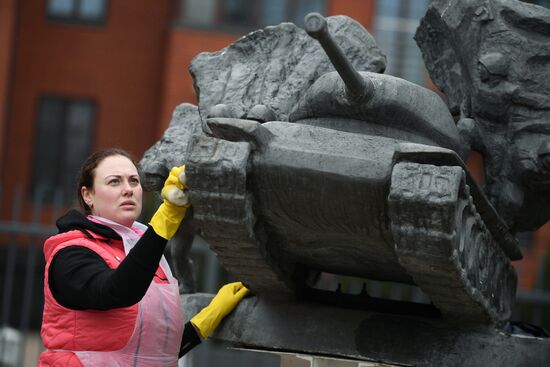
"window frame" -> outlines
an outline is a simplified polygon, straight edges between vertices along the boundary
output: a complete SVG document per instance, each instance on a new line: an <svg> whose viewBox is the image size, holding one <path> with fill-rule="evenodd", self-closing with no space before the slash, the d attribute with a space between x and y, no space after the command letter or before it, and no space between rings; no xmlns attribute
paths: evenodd
<svg viewBox="0 0 550 367"><path fill-rule="evenodd" d="M59 141L61 145L58 154L59 156L55 163L54 172L55 181L52 188L46 187L42 197L42 202L49 203L54 203L56 196L56 192L59 191L63 194L61 201L64 204L70 204L74 199L73 187L65 187L63 172L67 169L64 157L68 154L67 136L69 128L69 119L71 104L86 103L92 108L88 129L89 129L88 145L87 150L81 158L85 159L93 150L98 122L99 110L97 100L86 96L69 96L51 93L41 93L36 99L34 125L34 131L31 154L33 164L30 165L29 170L30 185L27 189L30 196L28 197L34 198L39 192L39 186L32 183L40 182L40 177L36 177L41 173L36 168L39 161L38 157L44 153L40 149L40 133L44 118L42 114L42 110L47 100L61 103L61 107L60 136ZM76 179L79 167L72 167L77 170L74 173ZM72 185L76 185L76 180Z"/></svg>
<svg viewBox="0 0 550 367"><path fill-rule="evenodd" d="M213 19L211 23L197 23L187 20L185 14L185 3L190 0L179 0L177 5L178 10L174 12L176 15L172 22L173 27L187 27L197 29L212 31L223 31L242 34L248 32L268 26L278 24L263 24L261 21L264 2L272 0L263 0L259 2L255 0L247 0L251 6L252 10L245 15L247 21L240 24L232 23L225 20L224 13L224 0L215 0ZM299 25L297 21L299 6L292 0L286 0L285 18L282 22L292 22ZM321 14L327 15L328 11L329 0L317 0L321 3L322 9Z"/></svg>
<svg viewBox="0 0 550 367"><path fill-rule="evenodd" d="M109 12L110 2L109 0L103 0L103 5L102 10L101 17L96 18L92 19L84 17L80 14L80 4L87 0L69 0L74 4L73 9L70 15L66 15L53 14L50 12L49 5L52 0L47 0L45 4L45 11L47 20L52 23L80 25L101 26L105 25L107 22L107 17Z"/></svg>
<svg viewBox="0 0 550 367"><path fill-rule="evenodd" d="M423 62L420 50L416 45L413 40L414 35L418 26L418 19L414 13L414 5L418 6L418 3L411 3L410 0L396 0L391 3L384 1L385 7L376 7L374 22L371 32L379 47L384 50L387 57L387 64L385 73L395 76L424 87L429 87L429 83L430 77ZM429 5L429 0L424 0L424 5L427 9ZM377 0L377 2L382 2L385 0Z"/></svg>

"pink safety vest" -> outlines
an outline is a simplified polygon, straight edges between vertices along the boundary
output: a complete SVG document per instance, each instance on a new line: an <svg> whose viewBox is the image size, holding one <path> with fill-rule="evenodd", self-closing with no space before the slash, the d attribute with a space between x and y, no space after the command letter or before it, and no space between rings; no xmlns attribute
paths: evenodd
<svg viewBox="0 0 550 367"><path fill-rule="evenodd" d="M177 281L172 275L165 259L161 259L161 268L168 279L168 283L159 283L153 281L141 301L133 306L102 311L92 310L70 310L58 304L50 291L48 283L48 272L50 263L57 252L68 246L81 246L89 248L101 256L110 268L116 268L141 235L146 227L136 222L133 229L128 228L98 217L91 218L110 227L122 237L125 251L109 245L101 236L91 233L94 239L90 239L79 231L72 231L51 237L45 242L44 249L46 261L44 284L45 305L41 332L43 341L47 349L40 357L39 366L152 366L177 366L178 355L183 331L183 325Z"/></svg>

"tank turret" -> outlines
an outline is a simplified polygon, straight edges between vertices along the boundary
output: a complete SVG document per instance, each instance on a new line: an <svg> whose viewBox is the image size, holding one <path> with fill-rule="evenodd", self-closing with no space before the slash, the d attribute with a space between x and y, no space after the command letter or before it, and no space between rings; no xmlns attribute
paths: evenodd
<svg viewBox="0 0 550 367"><path fill-rule="evenodd" d="M295 122L306 120L310 124L343 130L403 139L412 142L444 147L456 151L464 160L467 153L464 145L461 141L453 118L443 100L433 91L397 77L366 71L358 71L354 68L329 32L325 18L318 13L310 13L305 18L305 27L308 34L319 42L337 72L329 72L322 76L312 85L292 111L289 120ZM336 123L334 117L341 117L360 121L364 123L345 122Z"/></svg>
<svg viewBox="0 0 550 367"><path fill-rule="evenodd" d="M374 86L371 80L367 78L363 78L355 69L346 57L342 50L330 35L325 18L320 13L309 13L304 20L306 33L318 41L326 52L336 70L340 75L346 86L346 93L349 99L357 102L361 102L372 95Z"/></svg>

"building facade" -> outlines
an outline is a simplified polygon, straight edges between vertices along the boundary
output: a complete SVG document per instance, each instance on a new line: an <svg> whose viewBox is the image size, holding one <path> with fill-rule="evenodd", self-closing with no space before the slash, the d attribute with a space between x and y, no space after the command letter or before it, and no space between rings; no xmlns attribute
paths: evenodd
<svg viewBox="0 0 550 367"><path fill-rule="evenodd" d="M0 172L2 185L2 218L9 217L16 186L21 188L25 203L38 194L50 203L58 194L68 205L73 194L76 170L89 152L109 146L123 147L138 157L161 136L176 105L183 102L195 102L192 79L187 70L190 60L200 52L219 50L250 30L288 20L299 22L311 10L327 14L349 13L369 28L372 20L374 2L357 0L258 1L184 0L135 1L127 2L112 0L42 0L20 1L10 0L2 3L2 29L0 43L5 52L0 59L0 96L2 103Z"/></svg>

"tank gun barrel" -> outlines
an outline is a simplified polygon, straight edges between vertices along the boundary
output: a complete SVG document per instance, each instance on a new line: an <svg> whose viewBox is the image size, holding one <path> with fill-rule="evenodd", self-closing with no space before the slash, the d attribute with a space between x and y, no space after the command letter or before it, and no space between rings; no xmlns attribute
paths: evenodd
<svg viewBox="0 0 550 367"><path fill-rule="evenodd" d="M320 44L326 53L334 67L346 85L346 90L349 97L354 100L361 100L370 96L374 90L374 86L370 80L362 77L345 55L343 51L333 38L329 32L326 20L321 14L314 12L306 15L304 21L305 25L305 29L309 36L317 40Z"/></svg>

